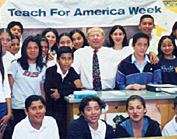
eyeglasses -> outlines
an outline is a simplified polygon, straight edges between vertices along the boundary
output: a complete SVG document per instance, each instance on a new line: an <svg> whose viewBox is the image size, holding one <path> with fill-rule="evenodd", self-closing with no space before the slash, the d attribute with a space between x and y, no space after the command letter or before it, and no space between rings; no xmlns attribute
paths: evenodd
<svg viewBox="0 0 177 139"><path fill-rule="evenodd" d="M91 34L93 35L89 35L89 37L93 38L97 37L95 38L99 38L103 35L99 34Z"/></svg>

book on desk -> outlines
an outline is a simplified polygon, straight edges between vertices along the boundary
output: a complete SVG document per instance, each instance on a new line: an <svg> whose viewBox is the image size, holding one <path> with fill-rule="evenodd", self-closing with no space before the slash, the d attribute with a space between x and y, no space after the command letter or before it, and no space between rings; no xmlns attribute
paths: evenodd
<svg viewBox="0 0 177 139"><path fill-rule="evenodd" d="M167 84L147 84L146 87L147 90L157 92L162 92L160 91L165 92L171 94L177 94L177 85Z"/></svg>

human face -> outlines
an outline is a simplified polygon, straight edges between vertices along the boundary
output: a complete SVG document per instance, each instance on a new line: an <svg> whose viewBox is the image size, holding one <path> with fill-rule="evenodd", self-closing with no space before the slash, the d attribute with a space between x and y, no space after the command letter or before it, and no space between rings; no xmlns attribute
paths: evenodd
<svg viewBox="0 0 177 139"><path fill-rule="evenodd" d="M13 35L18 36L20 40L22 34L21 29L18 25L16 25L10 29L10 31L12 34Z"/></svg>
<svg viewBox="0 0 177 139"><path fill-rule="evenodd" d="M139 38L135 44L135 46L133 46L135 57L144 57L145 54L148 48L148 40L145 38Z"/></svg>
<svg viewBox="0 0 177 139"><path fill-rule="evenodd" d="M20 49L20 43L18 39L14 39L11 41L11 45L9 49L7 50L9 51L14 55L18 53Z"/></svg>
<svg viewBox="0 0 177 139"><path fill-rule="evenodd" d="M40 129L40 128L42 124L43 119L46 111L46 109L42 102L39 100L37 101L33 101L29 107L28 108L28 112L25 108L25 114L28 115L29 119L30 122L32 126L36 129Z"/></svg>
<svg viewBox="0 0 177 139"><path fill-rule="evenodd" d="M35 42L30 41L27 46L26 51L28 58L28 62L33 62L30 64L35 63L36 60L39 54L39 47L37 43Z"/></svg>
<svg viewBox="0 0 177 139"><path fill-rule="evenodd" d="M72 49L73 48L73 44L71 39L67 36L62 36L59 41L59 47L66 46L71 48Z"/></svg>
<svg viewBox="0 0 177 139"><path fill-rule="evenodd" d="M10 47L11 45L11 38L9 34L10 33L4 32L2 32L0 36L0 38L2 45L2 51L4 56L6 52Z"/></svg>
<svg viewBox="0 0 177 139"><path fill-rule="evenodd" d="M100 118L101 112L101 108L97 102L95 101L90 101L86 107L84 109L84 113L81 114L86 118L86 119L89 125L91 126L96 124L97 126L98 122L99 118Z"/></svg>
<svg viewBox="0 0 177 139"><path fill-rule="evenodd" d="M161 47L161 51L163 52L164 56L164 57L169 56L173 56L174 45L173 44L171 39L165 38L167 39L163 40Z"/></svg>
<svg viewBox="0 0 177 139"><path fill-rule="evenodd" d="M88 39L87 37L89 45L94 49L97 50L103 46L103 43L105 39L105 35L104 37L102 33L99 29L100 28L92 28L92 29L89 34Z"/></svg>
<svg viewBox="0 0 177 139"><path fill-rule="evenodd" d="M83 46L84 40L82 36L78 33L77 32L72 35L74 48L77 49L81 48Z"/></svg>
<svg viewBox="0 0 177 139"><path fill-rule="evenodd" d="M114 45L118 45L121 44L122 46L125 35L122 30L118 29L116 29L111 35L112 40L113 38Z"/></svg>
<svg viewBox="0 0 177 139"><path fill-rule="evenodd" d="M51 49L54 45L56 42L56 37L54 33L53 32L50 32L46 33L45 37L46 37L49 43L49 49Z"/></svg>
<svg viewBox="0 0 177 139"><path fill-rule="evenodd" d="M67 71L68 70L70 69L71 65L73 62L72 54L70 53L62 53L58 61L58 58L57 61L59 64L63 74L65 74Z"/></svg>
<svg viewBox="0 0 177 139"><path fill-rule="evenodd" d="M153 19L149 18L144 18L140 24L138 25L140 26L138 26L141 31L142 32L147 35L150 36L151 36L152 30L155 26L154 22L153 24Z"/></svg>
<svg viewBox="0 0 177 139"><path fill-rule="evenodd" d="M46 56L47 56L49 48L48 43L45 41L41 41L40 44L42 48L42 58Z"/></svg>
<svg viewBox="0 0 177 139"><path fill-rule="evenodd" d="M144 115L147 111L146 108L144 108L141 102L139 102L141 101L136 99L131 101L130 101L128 105L128 109L127 112L130 118L131 122L137 123L142 122Z"/></svg>
<svg viewBox="0 0 177 139"><path fill-rule="evenodd" d="M174 32L173 30L173 33L176 39L177 39L177 28Z"/></svg>

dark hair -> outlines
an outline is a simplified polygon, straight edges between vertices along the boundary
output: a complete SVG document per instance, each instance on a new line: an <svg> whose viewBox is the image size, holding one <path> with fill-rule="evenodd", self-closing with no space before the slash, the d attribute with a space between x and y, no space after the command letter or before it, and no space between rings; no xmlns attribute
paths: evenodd
<svg viewBox="0 0 177 139"><path fill-rule="evenodd" d="M128 110L128 106L130 101L139 100L142 104L144 108L146 108L145 101L141 96L137 95L133 95L129 97L126 102L126 110Z"/></svg>
<svg viewBox="0 0 177 139"><path fill-rule="evenodd" d="M21 35L23 32L23 26L20 22L16 21L13 21L9 23L7 27L9 30L15 26L17 25L18 26L21 28Z"/></svg>
<svg viewBox="0 0 177 139"><path fill-rule="evenodd" d="M148 47L149 45L149 37L145 34L141 32L136 34L133 36L133 43L132 41L134 47L135 45L135 43L139 40L137 39L144 38L148 40Z"/></svg>
<svg viewBox="0 0 177 139"><path fill-rule="evenodd" d="M58 39L58 33L56 29L50 28L45 29L42 33L43 37L44 36L49 32L53 32L55 34L56 38L56 44L55 42L54 46L52 46L51 50L54 51L55 51L59 48L57 47Z"/></svg>
<svg viewBox="0 0 177 139"><path fill-rule="evenodd" d="M4 68L2 58L2 45L0 40L0 70L2 77L2 84L4 81Z"/></svg>
<svg viewBox="0 0 177 139"><path fill-rule="evenodd" d="M18 36L12 35L12 41L14 39L18 39L20 43L20 40Z"/></svg>
<svg viewBox="0 0 177 139"><path fill-rule="evenodd" d="M104 109L106 105L104 101L102 101L99 97L95 96L90 96L83 98L80 103L79 108L80 113L83 112L84 114L84 109L88 104L90 101L96 101L99 105L102 110L103 107Z"/></svg>
<svg viewBox="0 0 177 139"><path fill-rule="evenodd" d="M33 95L29 96L27 99L26 97L25 104L25 108L28 112L28 109L34 100L35 101L41 101L44 106L46 106L46 104L43 98L41 97L43 96L36 95Z"/></svg>
<svg viewBox="0 0 177 139"><path fill-rule="evenodd" d="M172 31L170 35L174 40L176 37L173 32L175 32L176 29L177 31L177 21L176 21L173 26L172 29Z"/></svg>
<svg viewBox="0 0 177 139"><path fill-rule="evenodd" d="M161 47L162 44L165 39L170 39L172 42L174 48L173 53L173 55L177 55L177 50L176 45L174 39L170 36L165 36L161 37L161 39L159 40L158 47L158 56L164 57L164 53L162 52Z"/></svg>
<svg viewBox="0 0 177 139"><path fill-rule="evenodd" d="M58 61L60 57L63 53L71 53L72 55L72 59L73 57L73 52L70 47L65 46L61 46L63 47L58 48L56 52Z"/></svg>
<svg viewBox="0 0 177 139"><path fill-rule="evenodd" d="M11 38L12 40L12 35L9 29L2 28L1 30L0 28L0 35L5 32L7 32Z"/></svg>
<svg viewBox="0 0 177 139"><path fill-rule="evenodd" d="M140 25L142 21L142 20L146 18L151 18L153 21L154 24L154 19L151 15L147 14L146 14L140 17Z"/></svg>
<svg viewBox="0 0 177 139"><path fill-rule="evenodd" d="M127 36L124 28L120 25L116 25L112 27L109 33L109 44L110 42L109 47L113 47L114 46L114 42L111 36L114 32L115 30L120 29L123 33L125 36L122 43L123 47L128 45L127 38Z"/></svg>
<svg viewBox="0 0 177 139"><path fill-rule="evenodd" d="M176 107L177 105L177 95L174 100L174 107Z"/></svg>
<svg viewBox="0 0 177 139"><path fill-rule="evenodd" d="M81 30L77 29L75 29L70 32L71 38L75 33L79 33L83 38L84 42L82 48L85 46L88 46L88 42L84 34Z"/></svg>
<svg viewBox="0 0 177 139"><path fill-rule="evenodd" d="M42 59L42 49L37 39L37 37L30 36L26 38L23 43L21 50L21 57L17 60L20 64L24 70L28 70L29 66L28 61L27 62L28 58L26 51L27 47L27 46L29 42L36 42L39 48L39 54L36 60L36 69L41 72L44 65L43 66ZM39 66L40 70L38 68Z"/></svg>
<svg viewBox="0 0 177 139"><path fill-rule="evenodd" d="M64 36L66 36L70 38L73 43L73 39L69 33L61 33L58 38L58 44L59 46L60 39Z"/></svg>

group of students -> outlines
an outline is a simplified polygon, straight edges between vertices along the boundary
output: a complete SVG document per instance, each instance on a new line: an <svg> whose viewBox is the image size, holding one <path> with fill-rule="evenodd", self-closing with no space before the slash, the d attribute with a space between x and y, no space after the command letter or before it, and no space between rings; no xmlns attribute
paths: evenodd
<svg viewBox="0 0 177 139"><path fill-rule="evenodd" d="M5 129L10 127L8 123L12 116L13 111L13 120L10 128L14 128L16 124L26 117L25 106L25 99L31 95L41 95L44 99L46 103L46 115L51 116L55 118L59 129L60 138L66 138L67 134L66 123L67 119L66 118L67 113L66 104L63 97L72 94L74 90L80 90L84 87L83 83L75 69L71 66L74 60L75 54L79 54L76 50L89 45L96 45L101 42L91 39L101 38L104 33L94 35L94 29L90 29L88 32L89 39L87 40L83 32L77 29L74 30L69 33L61 33L58 37L58 33L56 29L49 28L44 30L41 35L31 36L27 37L22 44L20 57L16 60L15 60L19 54L20 46L20 39L23 32L23 27L20 22L13 21L8 25L7 29L0 29L0 59L1 82L0 86L2 97L0 97L0 109L1 129L0 138L2 138ZM172 35L174 37L168 36L164 36L159 40L159 44L155 45L157 39L153 37L152 30L155 26L153 17L150 15L143 15L140 20L139 28L141 32L134 35L131 43L132 47L128 45L126 33L123 27L119 25L114 26L109 33L110 45L111 49L120 53L125 57L121 58L124 59L118 66L117 78L116 80L118 89L137 90L145 89L145 85L149 83L166 83L177 84L176 77L176 64L176 55L177 55L175 42L177 37L177 23L174 24ZM158 50L158 54L160 60L158 64L152 64L158 60L156 53L153 49ZM12 111L11 108L11 102L12 104ZM85 111L81 111L82 114ZM146 54L147 51L149 55Z"/></svg>

